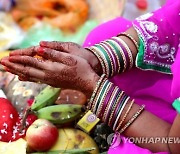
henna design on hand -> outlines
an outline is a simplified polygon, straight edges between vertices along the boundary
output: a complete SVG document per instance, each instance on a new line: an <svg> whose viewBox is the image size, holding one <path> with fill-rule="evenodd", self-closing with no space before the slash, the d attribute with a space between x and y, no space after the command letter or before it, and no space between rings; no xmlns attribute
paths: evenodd
<svg viewBox="0 0 180 154"><path fill-rule="evenodd" d="M86 79L82 79L84 78L80 76L78 76L82 74L78 74L78 67L72 67L66 66L60 71L58 71L55 73L51 71L45 71L44 77L44 81L45 81L49 84L53 86L57 87L57 85L62 88L66 88L75 89L81 91L86 94L86 96L90 97L92 93L93 89L93 83L97 81L97 77L96 73L92 78Z"/></svg>
<svg viewBox="0 0 180 154"><path fill-rule="evenodd" d="M73 66L77 65L77 60L76 60L73 58L69 56L65 57L61 60L62 63L69 66Z"/></svg>

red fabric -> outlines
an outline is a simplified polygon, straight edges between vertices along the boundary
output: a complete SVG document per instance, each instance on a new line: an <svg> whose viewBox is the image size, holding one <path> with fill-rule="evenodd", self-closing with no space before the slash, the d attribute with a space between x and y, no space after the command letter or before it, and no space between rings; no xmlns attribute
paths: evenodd
<svg viewBox="0 0 180 154"><path fill-rule="evenodd" d="M138 0L136 1L136 5L139 9L143 10L146 10L148 8L148 4L147 0Z"/></svg>
<svg viewBox="0 0 180 154"><path fill-rule="evenodd" d="M37 119L35 115L29 115L26 121L26 126L27 126L25 130L23 130L20 134L19 130L21 125L20 124L22 119L22 115L19 115L15 108L13 106L10 101L4 98L0 98L0 141L8 142L10 141L14 141L20 138L25 136L25 133L27 129L32 123L34 121Z"/></svg>

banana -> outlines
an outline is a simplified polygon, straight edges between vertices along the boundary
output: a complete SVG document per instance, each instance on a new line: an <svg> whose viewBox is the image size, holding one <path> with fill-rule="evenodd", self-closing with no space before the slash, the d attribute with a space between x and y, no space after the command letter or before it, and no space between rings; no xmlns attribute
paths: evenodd
<svg viewBox="0 0 180 154"><path fill-rule="evenodd" d="M70 128L61 128L57 130L59 130L59 134L58 138L56 142L53 146L49 151L54 151L65 150L63 151L76 149L79 150L87 149L91 149L93 150L88 152L92 154L99 154L99 150L97 145L91 136L90 136L86 133L78 129Z"/></svg>
<svg viewBox="0 0 180 154"><path fill-rule="evenodd" d="M84 149L77 149L63 150L50 151L44 152L34 152L30 154L90 154L89 150L90 151L91 151L95 149L96 148L88 148Z"/></svg>
<svg viewBox="0 0 180 154"><path fill-rule="evenodd" d="M61 105L56 105L45 107L39 110L38 110L36 114L38 118L46 119L50 121L55 124L63 124L71 121L77 118L80 114L82 110L82 105L68 104L59 104Z"/></svg>
<svg viewBox="0 0 180 154"><path fill-rule="evenodd" d="M60 93L60 88L54 88L50 86L45 87L37 96L36 96L34 101L31 107L32 110L35 111L36 111L44 107L49 106L53 104L54 104L58 97Z"/></svg>

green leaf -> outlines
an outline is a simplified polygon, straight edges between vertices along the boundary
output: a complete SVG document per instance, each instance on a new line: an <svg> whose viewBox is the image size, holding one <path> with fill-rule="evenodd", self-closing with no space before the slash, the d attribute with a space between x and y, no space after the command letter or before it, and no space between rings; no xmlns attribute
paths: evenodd
<svg viewBox="0 0 180 154"><path fill-rule="evenodd" d="M44 152L39 152L29 153L32 154L91 154L88 152L96 149L94 148L87 148L83 149L77 149L63 150L52 151Z"/></svg>

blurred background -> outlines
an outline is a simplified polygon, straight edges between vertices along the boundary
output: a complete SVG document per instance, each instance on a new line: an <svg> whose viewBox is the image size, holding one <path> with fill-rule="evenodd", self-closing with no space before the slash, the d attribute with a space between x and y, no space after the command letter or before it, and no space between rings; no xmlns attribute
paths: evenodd
<svg viewBox="0 0 180 154"><path fill-rule="evenodd" d="M24 48L32 46L38 45L41 40L56 41L69 41L78 43L82 44L89 32L98 25L107 21L121 16L130 20L132 20L141 15L154 10L158 8L164 4L166 0L0 0L0 59L5 56L8 56L10 51L14 49ZM0 97L7 97L20 113L46 85L42 84L38 84L29 82L23 82L19 81L17 77L12 74L7 72L3 68L0 64ZM70 98L75 95L79 96L78 92L70 91L66 96L66 93L62 96L60 98ZM82 97L85 102L87 100ZM71 102L75 102L74 98Z"/></svg>
<svg viewBox="0 0 180 154"><path fill-rule="evenodd" d="M87 35L93 28L102 23L119 16L122 16L128 19L133 20L138 16L147 12L149 12L158 8L165 3L165 0L103 0L0 0L0 45L1 57L7 54L6 50L8 50L27 47L38 44L40 40L72 41L77 43L82 44L84 40Z"/></svg>

